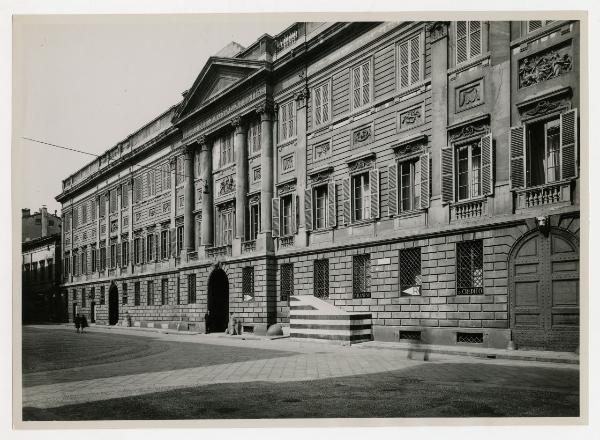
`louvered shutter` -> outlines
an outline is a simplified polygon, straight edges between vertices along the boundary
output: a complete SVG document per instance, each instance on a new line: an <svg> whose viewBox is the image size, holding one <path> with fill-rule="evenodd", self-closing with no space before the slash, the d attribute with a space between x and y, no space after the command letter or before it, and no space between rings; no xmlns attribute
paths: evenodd
<svg viewBox="0 0 600 440"><path fill-rule="evenodd" d="M410 58L411 84L414 84L420 80L421 69L420 68L420 54L421 50L420 43L420 36L415 36L410 41L410 49L411 53Z"/></svg>
<svg viewBox="0 0 600 440"><path fill-rule="evenodd" d="M162 172L157 169L158 170L154 173L155 181L156 194L157 194L161 193L163 189L162 186Z"/></svg>
<svg viewBox="0 0 600 440"><path fill-rule="evenodd" d="M322 123L321 92L321 87L316 87L314 90L314 105L315 113L314 111L315 118L314 125L317 126L321 124Z"/></svg>
<svg viewBox="0 0 600 440"><path fill-rule="evenodd" d="M171 257L175 257L176 251L176 246L175 242L176 238L176 229L172 227L169 231L169 254Z"/></svg>
<svg viewBox="0 0 600 440"><path fill-rule="evenodd" d="M399 45L399 77L400 87L403 88L407 87L409 84L409 41L407 40Z"/></svg>
<svg viewBox="0 0 600 440"><path fill-rule="evenodd" d="M115 251L116 257L116 266L121 266L121 250L122 244L120 243L118 243L115 245L116 249L116 253Z"/></svg>
<svg viewBox="0 0 600 440"><path fill-rule="evenodd" d="M141 242L141 262L143 265L146 261L146 240L147 240L146 236L142 236L140 240Z"/></svg>
<svg viewBox="0 0 600 440"><path fill-rule="evenodd" d="M305 227L307 231L311 231L313 228L313 219L312 196L312 187L310 186L305 189L304 204Z"/></svg>
<svg viewBox="0 0 600 440"><path fill-rule="evenodd" d="M369 184L371 200L371 204L370 208L371 214L371 218L380 218L379 211L379 171L376 167L375 169L369 171Z"/></svg>
<svg viewBox="0 0 600 440"><path fill-rule="evenodd" d="M336 186L335 182L328 182L327 199L328 206L327 227L331 228L335 227L337 222L336 196Z"/></svg>
<svg viewBox="0 0 600 440"><path fill-rule="evenodd" d="M467 60L467 21L456 21L456 63L459 64Z"/></svg>
<svg viewBox="0 0 600 440"><path fill-rule="evenodd" d="M470 58L471 58L481 54L482 26L481 27L482 21L469 21L469 36Z"/></svg>
<svg viewBox="0 0 600 440"><path fill-rule="evenodd" d="M280 214L279 216L280 209L280 198L276 197L272 199L272 237L279 237L280 233Z"/></svg>
<svg viewBox="0 0 600 440"><path fill-rule="evenodd" d="M442 182L442 203L451 203L454 199L454 148L450 147L446 148L442 148L441 154L442 158L442 176L441 174Z"/></svg>
<svg viewBox="0 0 600 440"><path fill-rule="evenodd" d="M292 209L291 228L293 234L297 233L298 217L298 197L296 192L294 192L291 199L292 201Z"/></svg>
<svg viewBox="0 0 600 440"><path fill-rule="evenodd" d="M111 249L110 240L107 240L106 243L106 266L107 268L111 268L112 266L111 253Z"/></svg>
<svg viewBox="0 0 600 440"><path fill-rule="evenodd" d="M510 171L511 185L512 189L523 188L525 185L526 170L525 169L525 162L526 147L525 140L525 130L524 126L516 126L510 128Z"/></svg>
<svg viewBox="0 0 600 440"><path fill-rule="evenodd" d="M352 70L353 99L353 108L359 108L361 104L361 99L360 76L360 67L357 67Z"/></svg>
<svg viewBox="0 0 600 440"><path fill-rule="evenodd" d="M494 171L493 152L493 141L492 134L490 133L481 138L480 143L482 163L481 164L482 168L481 172L482 186L482 193L486 196L493 194L494 190L494 186L493 175Z"/></svg>
<svg viewBox="0 0 600 440"><path fill-rule="evenodd" d="M394 164L388 166L388 215L393 216L397 214L398 208L398 194L397 185L398 165L395 161Z"/></svg>
<svg viewBox="0 0 600 440"><path fill-rule="evenodd" d="M347 177L342 180L342 190L343 216L345 225L350 225L351 221L351 197L350 192L351 184L350 177Z"/></svg>
<svg viewBox="0 0 600 440"><path fill-rule="evenodd" d="M159 233L155 233L154 238L155 236L154 251L154 261L158 261L160 260L159 251L159 247L160 235Z"/></svg>
<svg viewBox="0 0 600 440"><path fill-rule="evenodd" d="M91 248L89 248L88 251L88 255L87 264L88 268L87 269L87 273L93 273L92 263L92 259L94 258L95 249Z"/></svg>
<svg viewBox="0 0 600 440"><path fill-rule="evenodd" d="M430 157L429 153L425 153L420 156L420 205L421 209L425 209L429 208L430 202Z"/></svg>
<svg viewBox="0 0 600 440"><path fill-rule="evenodd" d="M328 83L323 86L322 87L322 107L321 118L323 123L328 122L329 120L330 111L329 106L330 101L329 98L329 89L330 83Z"/></svg>
<svg viewBox="0 0 600 440"><path fill-rule="evenodd" d="M562 113L560 117L560 147L561 169L561 179L567 179L577 177L577 108L569 111Z"/></svg>
<svg viewBox="0 0 600 440"><path fill-rule="evenodd" d="M370 63L366 63L362 65L362 106L370 102Z"/></svg>

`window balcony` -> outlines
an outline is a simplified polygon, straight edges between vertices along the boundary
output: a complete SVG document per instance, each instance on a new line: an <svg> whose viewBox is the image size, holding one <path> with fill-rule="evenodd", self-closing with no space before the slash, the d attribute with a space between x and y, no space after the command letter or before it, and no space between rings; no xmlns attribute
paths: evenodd
<svg viewBox="0 0 600 440"><path fill-rule="evenodd" d="M279 237L279 247L282 248L290 247L294 245L294 236L293 235L289 236Z"/></svg>
<svg viewBox="0 0 600 440"><path fill-rule="evenodd" d="M256 251L256 240L250 240L242 242L242 253L248 253Z"/></svg>
<svg viewBox="0 0 600 440"><path fill-rule="evenodd" d="M570 204L571 200L570 181L562 181L560 182L555 182L528 188L515 190L516 200L516 209L519 210L532 208L540 206L563 204Z"/></svg>
<svg viewBox="0 0 600 440"><path fill-rule="evenodd" d="M485 216L487 212L487 203L485 198L480 198L482 199L469 200L457 202L451 205L451 219L456 220L463 220Z"/></svg>
<svg viewBox="0 0 600 440"><path fill-rule="evenodd" d="M205 253L206 251L206 257L209 258L216 258L224 256L231 256L232 252L232 246L230 245L225 245L221 246L215 246L210 248L206 248Z"/></svg>
<svg viewBox="0 0 600 440"><path fill-rule="evenodd" d="M191 251L193 252L188 252L187 257L187 261L190 262L194 261L198 261L198 252L196 251Z"/></svg>

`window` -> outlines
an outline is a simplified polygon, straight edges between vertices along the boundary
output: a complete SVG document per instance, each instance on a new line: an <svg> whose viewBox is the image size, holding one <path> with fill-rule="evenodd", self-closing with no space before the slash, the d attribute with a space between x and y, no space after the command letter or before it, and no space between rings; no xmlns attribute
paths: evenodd
<svg viewBox="0 0 600 440"><path fill-rule="evenodd" d="M234 162L233 133L229 133L219 139L219 152L220 156L219 159L219 167L223 167L230 164Z"/></svg>
<svg viewBox="0 0 600 440"><path fill-rule="evenodd" d="M233 236L234 214L234 209L232 204L226 206L222 206L217 209L217 221L215 231L215 245L220 246L231 245Z"/></svg>
<svg viewBox="0 0 600 440"><path fill-rule="evenodd" d="M170 173L170 166L168 162L164 164L163 164L161 168L162 172L161 171L162 181L162 190L164 191L168 189L170 189L171 184Z"/></svg>
<svg viewBox="0 0 600 440"><path fill-rule="evenodd" d="M127 283L123 283L122 288L122 303L123 305L127 305L128 303L128 287Z"/></svg>
<svg viewBox="0 0 600 440"><path fill-rule="evenodd" d="M560 166L560 127L559 118L534 123L528 125L528 154L526 154L529 185L534 186L557 181L561 179Z"/></svg>
<svg viewBox="0 0 600 440"><path fill-rule="evenodd" d="M254 287L254 267L251 266L247 267L243 267L242 272L242 291L243 301L249 301L253 300L255 296Z"/></svg>
<svg viewBox="0 0 600 440"><path fill-rule="evenodd" d="M161 280L161 305L166 305L168 300L168 280L169 279L165 278Z"/></svg>
<svg viewBox="0 0 600 440"><path fill-rule="evenodd" d="M180 156L177 157L176 162L176 186L178 186L183 183L184 179L184 157L180 155Z"/></svg>
<svg viewBox="0 0 600 440"><path fill-rule="evenodd" d="M83 247L85 248L82 248L81 259L81 273L83 274L87 274L88 270L87 261L87 248Z"/></svg>
<svg viewBox="0 0 600 440"><path fill-rule="evenodd" d="M90 290L90 298L93 302L95 299L95 287L91 287Z"/></svg>
<svg viewBox="0 0 600 440"><path fill-rule="evenodd" d="M110 248L110 267L114 269L117 265L117 245L116 241L111 241Z"/></svg>
<svg viewBox="0 0 600 440"><path fill-rule="evenodd" d="M421 44L422 38L422 34L418 34L402 42L398 46L398 55L399 65L398 69L399 73L399 87L402 89L419 82L422 78L422 48Z"/></svg>
<svg viewBox="0 0 600 440"><path fill-rule="evenodd" d="M371 296L370 290L371 290L370 261L370 254L365 254L361 255L357 255L353 256L353 298L370 298Z"/></svg>
<svg viewBox="0 0 600 440"><path fill-rule="evenodd" d="M248 150L251 154L259 152L261 149L261 132L262 128L260 120L256 120L249 124L248 133Z"/></svg>
<svg viewBox="0 0 600 440"><path fill-rule="evenodd" d="M281 301L289 301L289 299L294 293L294 278L293 263L287 263L281 265L280 276L280 297Z"/></svg>
<svg viewBox="0 0 600 440"><path fill-rule="evenodd" d="M313 270L313 279L314 296L320 298L329 298L329 264L328 259L322 259L320 260L315 260Z"/></svg>
<svg viewBox="0 0 600 440"><path fill-rule="evenodd" d="M474 57L482 54L482 21L456 21L456 63L457 65L466 61Z"/></svg>
<svg viewBox="0 0 600 440"><path fill-rule="evenodd" d="M181 225L177 227L176 232L176 246L177 254L179 255L183 249L184 232L184 228L183 225Z"/></svg>
<svg viewBox="0 0 600 440"><path fill-rule="evenodd" d="M249 212L248 231L248 240L256 240L260 229L260 202L256 203L251 203L249 208Z"/></svg>
<svg viewBox="0 0 600 440"><path fill-rule="evenodd" d="M481 163L481 147L479 142L475 142L466 145L458 146L456 152L457 188L458 201L482 196Z"/></svg>
<svg viewBox="0 0 600 440"><path fill-rule="evenodd" d="M87 203L81 206L81 210L82 224L88 223L87 222Z"/></svg>
<svg viewBox="0 0 600 440"><path fill-rule="evenodd" d="M121 246L122 246L121 253L121 265L122 267L126 267L128 265L129 261L129 241L125 240L123 240Z"/></svg>
<svg viewBox="0 0 600 440"><path fill-rule="evenodd" d="M483 244L482 240L475 240L457 243L457 295L478 295L483 294Z"/></svg>
<svg viewBox="0 0 600 440"><path fill-rule="evenodd" d="M294 211L294 202L295 196L292 194L285 196L281 197L281 236L289 236L295 234L295 224L294 220L295 215Z"/></svg>
<svg viewBox="0 0 600 440"><path fill-rule="evenodd" d="M134 260L135 264L141 264L142 260L142 238L140 237L135 237L134 240Z"/></svg>
<svg viewBox="0 0 600 440"><path fill-rule="evenodd" d="M363 174L356 175L352 177L352 203L353 221L359 221L371 218L370 208L371 204L371 198L369 173L361 173Z"/></svg>
<svg viewBox="0 0 600 440"><path fill-rule="evenodd" d="M371 62L367 61L351 69L352 93L351 100L352 98L352 107L354 111L367 105L371 102Z"/></svg>
<svg viewBox="0 0 600 440"><path fill-rule="evenodd" d="M87 298L86 297L85 288L82 288L81 291L81 303L82 307L86 307Z"/></svg>
<svg viewBox="0 0 600 440"><path fill-rule="evenodd" d="M401 250L399 253L399 270L400 292L401 296L415 296L421 294L422 277L421 272L421 251L420 247Z"/></svg>
<svg viewBox="0 0 600 440"><path fill-rule="evenodd" d="M530 33L542 28L543 27L555 21L553 20L533 20L531 21L527 21L527 32Z"/></svg>
<svg viewBox="0 0 600 440"><path fill-rule="evenodd" d="M75 208L73 212L73 228L75 228L76 229L79 225L79 209L77 208ZM38 220L39 220L39 224L41 224L41 219L37 219L36 220L36 224Z"/></svg>
<svg viewBox="0 0 600 440"><path fill-rule="evenodd" d="M118 190L114 189L110 191L109 196L109 212L114 214L117 210L117 191Z"/></svg>
<svg viewBox="0 0 600 440"><path fill-rule="evenodd" d="M169 231L165 229L161 231L161 259L168 259L169 255L169 244L170 246L169 237Z"/></svg>
<svg viewBox="0 0 600 440"><path fill-rule="evenodd" d="M104 217L106 213L106 201L105 203L106 198L105 195L101 195L100 197L99 195L99 217Z"/></svg>
<svg viewBox="0 0 600 440"><path fill-rule="evenodd" d="M140 282L135 282L134 287L134 304L135 306L139 306L140 304Z"/></svg>
<svg viewBox="0 0 600 440"><path fill-rule="evenodd" d="M121 186L121 208L127 208L129 204L129 185L126 183Z"/></svg>
<svg viewBox="0 0 600 440"><path fill-rule="evenodd" d="M296 133L296 114L295 101L291 100L280 105L279 110L279 141L281 142L295 137Z"/></svg>
<svg viewBox="0 0 600 440"><path fill-rule="evenodd" d="M195 304L196 302L196 275L194 274L189 274L188 277L188 304Z"/></svg>
<svg viewBox="0 0 600 440"><path fill-rule="evenodd" d="M134 178L133 185L133 191L134 203L139 203L142 199L142 185L141 176L137 176L139 177Z"/></svg>
<svg viewBox="0 0 600 440"><path fill-rule="evenodd" d="M176 304L179 305L180 303L180 295L181 283L181 279L178 275L177 279L176 298Z"/></svg>
<svg viewBox="0 0 600 440"><path fill-rule="evenodd" d="M314 203L314 211L313 215L314 221L314 229L323 229L327 227L327 186L325 185L314 187L314 193L313 197Z"/></svg>
<svg viewBox="0 0 600 440"><path fill-rule="evenodd" d="M100 305L104 305L105 303L105 286L101 286L100 289Z"/></svg>
<svg viewBox="0 0 600 440"><path fill-rule="evenodd" d="M79 275L79 269L80 269L77 263L78 259L78 251L76 248L74 251L73 249L72 260L72 269L74 277ZM35 265L35 274L37 280L38 274L37 272L38 268L38 263L34 263Z"/></svg>
<svg viewBox="0 0 600 440"><path fill-rule="evenodd" d="M411 211L420 208L421 184L421 166L420 159L416 160L408 161L398 163L398 170L399 180L398 191L399 211L402 212Z"/></svg>
<svg viewBox="0 0 600 440"><path fill-rule="evenodd" d="M154 260L155 254L155 237L153 233L149 233L146 237L146 253L147 259L145 260L149 262Z"/></svg>
<svg viewBox="0 0 600 440"><path fill-rule="evenodd" d="M104 271L106 268L106 247L103 243L100 248L100 271Z"/></svg>
<svg viewBox="0 0 600 440"><path fill-rule="evenodd" d="M331 107L330 92L331 83L329 81L314 88L312 92L313 102L313 116L314 126L319 126L329 122L331 118L331 114L330 107Z"/></svg>
<svg viewBox="0 0 600 440"><path fill-rule="evenodd" d="M147 305L154 305L154 282L152 281L147 281Z"/></svg>
<svg viewBox="0 0 600 440"><path fill-rule="evenodd" d="M65 276L68 276L70 273L71 272L70 267L70 251L69 253L68 251L64 253L64 272ZM32 274L33 272L33 266L32 268Z"/></svg>
<svg viewBox="0 0 600 440"><path fill-rule="evenodd" d="M156 182L154 172L154 170L151 170L146 173L146 180L147 196L150 197L155 195L156 193Z"/></svg>

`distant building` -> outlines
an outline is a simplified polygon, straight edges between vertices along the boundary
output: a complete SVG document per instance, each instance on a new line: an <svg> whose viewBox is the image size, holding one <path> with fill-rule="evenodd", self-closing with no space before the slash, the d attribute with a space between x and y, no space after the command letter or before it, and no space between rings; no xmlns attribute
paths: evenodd
<svg viewBox="0 0 600 440"><path fill-rule="evenodd" d="M60 293L61 270L61 219L55 215L49 214L44 205L39 212L31 214L29 209L22 209L22 313L23 323L40 322L67 322L67 296Z"/></svg>

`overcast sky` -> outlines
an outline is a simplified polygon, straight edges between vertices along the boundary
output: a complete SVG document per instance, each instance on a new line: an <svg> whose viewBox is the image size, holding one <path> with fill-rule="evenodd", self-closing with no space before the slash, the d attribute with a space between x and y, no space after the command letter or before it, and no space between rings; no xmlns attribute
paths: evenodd
<svg viewBox="0 0 600 440"><path fill-rule="evenodd" d="M24 158L16 169L19 194L15 193L20 206L37 210L44 203L51 212L61 207L54 198L61 190L61 180L94 158L89 156L57 149L22 140L23 136L98 154L113 146L141 126L181 99L181 93L190 87L208 58L232 40L246 47L264 33L274 35L288 26L291 22L258 17L179 15L181 16L39 17L14 19L14 146L18 157Z"/></svg>

